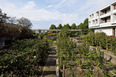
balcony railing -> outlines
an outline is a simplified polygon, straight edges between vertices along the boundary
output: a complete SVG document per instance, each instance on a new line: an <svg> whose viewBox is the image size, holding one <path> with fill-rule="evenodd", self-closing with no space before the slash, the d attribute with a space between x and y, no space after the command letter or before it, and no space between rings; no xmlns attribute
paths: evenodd
<svg viewBox="0 0 116 77"><path fill-rule="evenodd" d="M111 12L109 11L105 12L101 12L101 16L107 14Z"/></svg>

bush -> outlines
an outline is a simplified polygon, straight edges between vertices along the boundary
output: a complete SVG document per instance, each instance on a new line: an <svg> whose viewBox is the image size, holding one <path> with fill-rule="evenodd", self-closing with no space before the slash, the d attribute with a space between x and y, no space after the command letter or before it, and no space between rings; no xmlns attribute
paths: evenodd
<svg viewBox="0 0 116 77"><path fill-rule="evenodd" d="M0 52L6 52L1 56L0 57L0 75L4 75L7 74L7 77L10 75L14 74L14 75L23 77L27 77L38 74L39 73L35 73L39 71L39 69L38 65L43 63L47 57L48 55L49 48L49 44L48 44L47 40L40 40L36 39L34 40L28 39L24 39L26 40L19 40L15 42L13 46L12 46L10 50L5 50Z"/></svg>
<svg viewBox="0 0 116 77"><path fill-rule="evenodd" d="M89 44L90 45L94 45L95 41L95 37L93 36L95 36L93 32L88 33L86 36L84 36L83 40L84 42Z"/></svg>
<svg viewBox="0 0 116 77"><path fill-rule="evenodd" d="M105 33L101 32L102 33L95 33L97 34L91 33L90 33L83 37L83 42L93 46L94 45L95 46L99 46L104 49L110 49L116 56L116 38L114 37L107 37Z"/></svg>
<svg viewBox="0 0 116 77"><path fill-rule="evenodd" d="M100 46L103 48L106 48L106 34L102 32L100 33L96 33L95 36L95 45Z"/></svg>
<svg viewBox="0 0 116 77"><path fill-rule="evenodd" d="M107 46L106 44L106 49L108 49L112 50L115 55L116 55L116 38L112 37L107 37L107 42L106 40Z"/></svg>

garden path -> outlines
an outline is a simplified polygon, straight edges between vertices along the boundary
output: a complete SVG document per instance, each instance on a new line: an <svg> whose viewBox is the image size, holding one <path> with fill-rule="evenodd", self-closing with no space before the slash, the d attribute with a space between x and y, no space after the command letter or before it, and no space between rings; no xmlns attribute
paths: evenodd
<svg viewBox="0 0 116 77"><path fill-rule="evenodd" d="M46 61L45 65L43 69L43 72L41 77L56 77L56 61L55 50L55 46L52 46L51 48L51 52L50 50L49 55Z"/></svg>

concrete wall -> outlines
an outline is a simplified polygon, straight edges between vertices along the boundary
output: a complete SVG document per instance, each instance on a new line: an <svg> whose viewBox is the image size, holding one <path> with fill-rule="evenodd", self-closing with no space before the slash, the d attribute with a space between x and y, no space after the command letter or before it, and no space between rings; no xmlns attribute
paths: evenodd
<svg viewBox="0 0 116 77"><path fill-rule="evenodd" d="M95 33L98 32L102 32L106 33L107 36L112 36L113 34L113 32L112 28L108 28L106 29L95 29Z"/></svg>
<svg viewBox="0 0 116 77"><path fill-rule="evenodd" d="M113 64L116 65L116 56L111 53L111 51L109 51L101 49L102 52L103 50L103 55L102 53L103 58L109 61ZM91 50L98 51L98 48L93 46L90 46L89 49Z"/></svg>

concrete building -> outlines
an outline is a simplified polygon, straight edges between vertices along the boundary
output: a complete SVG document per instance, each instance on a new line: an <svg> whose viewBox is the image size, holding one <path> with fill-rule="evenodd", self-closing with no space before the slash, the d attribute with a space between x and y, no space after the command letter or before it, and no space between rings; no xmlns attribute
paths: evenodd
<svg viewBox="0 0 116 77"><path fill-rule="evenodd" d="M109 36L116 36L116 1L115 1L110 4L102 8L94 13L93 12L90 16L89 14L89 27L90 29L94 29L95 33L98 32L104 32Z"/></svg>

